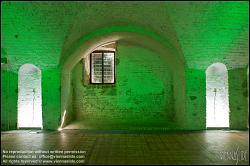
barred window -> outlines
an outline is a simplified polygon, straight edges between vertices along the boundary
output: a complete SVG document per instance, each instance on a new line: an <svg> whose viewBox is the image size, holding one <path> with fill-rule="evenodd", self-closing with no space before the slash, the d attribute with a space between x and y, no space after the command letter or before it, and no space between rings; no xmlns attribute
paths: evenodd
<svg viewBox="0 0 250 166"><path fill-rule="evenodd" d="M90 83L98 84L115 83L115 52L107 51L94 51L90 56L90 67L91 65L90 74Z"/></svg>

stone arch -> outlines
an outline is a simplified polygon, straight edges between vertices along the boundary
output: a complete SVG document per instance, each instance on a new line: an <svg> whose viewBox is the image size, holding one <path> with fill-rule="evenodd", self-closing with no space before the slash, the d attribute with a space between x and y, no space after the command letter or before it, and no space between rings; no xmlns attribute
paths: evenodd
<svg viewBox="0 0 250 166"><path fill-rule="evenodd" d="M61 124L60 129L64 126L65 117L67 113L67 109L68 107L71 83L71 71L78 62L84 57L88 55L96 48L102 45L107 43L120 41L122 40L145 47L150 48L157 51L164 59L170 67L170 69L175 70L180 66L183 67L179 70L183 70L185 65L184 61L181 57L179 51L170 43L159 36L152 32L148 32L144 30L139 28L123 27L111 27L110 29L108 28L101 29L101 30L85 36L74 42L71 47L64 52L61 59L60 65L62 73L61 74Z"/></svg>

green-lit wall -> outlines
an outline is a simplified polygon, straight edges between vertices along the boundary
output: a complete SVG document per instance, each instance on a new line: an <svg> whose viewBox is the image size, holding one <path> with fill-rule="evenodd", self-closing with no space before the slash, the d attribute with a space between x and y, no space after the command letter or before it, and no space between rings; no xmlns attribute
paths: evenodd
<svg viewBox="0 0 250 166"><path fill-rule="evenodd" d="M197 130L206 129L206 75L204 70L186 69L186 97L185 101L186 105L186 118L187 123L185 127L185 129L192 130Z"/></svg>
<svg viewBox="0 0 250 166"><path fill-rule="evenodd" d="M36 66L42 71L42 95L43 129L57 129L61 126L63 111L67 110L66 123L71 124L75 118L82 122L82 128L124 129L149 127L173 130L177 129L186 130L196 130L205 129L206 103L206 79L205 71L208 66L219 61L226 65L228 70L230 121L230 128L235 129L246 129L248 120L247 85L246 67L249 63L249 36L249 2L223 2L215 1L193 2L189 1L185 2L102 2L9 2L5 1L1 5L1 57L7 57L6 67L1 67L1 130L17 129L18 70L22 65L28 63ZM87 46L98 40L111 32L120 34L129 32L137 34L126 40L142 45L141 47L133 44L126 44L117 39L117 53L116 84L112 86L100 86L83 84L82 77L83 68L81 62L75 66L76 59L74 51ZM170 72L167 60L170 56L173 60L169 63L174 66L174 70ZM75 70L68 69L65 75L63 69L71 67ZM70 80L64 80L64 76ZM67 85L68 89L65 88L64 83Z"/></svg>
<svg viewBox="0 0 250 166"><path fill-rule="evenodd" d="M18 87L18 77L17 73L10 71L5 70L1 70L1 130L5 130L16 129L17 125L17 105Z"/></svg>
<svg viewBox="0 0 250 166"><path fill-rule="evenodd" d="M116 83L113 85L96 85L83 83L83 70L84 68L82 62L78 63L73 72L73 110L76 116L76 120L81 121L82 125L78 128L97 129L127 129L158 128L175 129L175 116L173 100L173 84L171 74L166 63L158 54L147 49L138 46L134 46L126 43L118 42L116 54Z"/></svg>
<svg viewBox="0 0 250 166"><path fill-rule="evenodd" d="M44 129L57 129L61 122L61 114L60 110L61 104L61 80L61 73L59 68L53 68L55 69L46 70L42 71L42 103L43 121L43 125Z"/></svg>
<svg viewBox="0 0 250 166"><path fill-rule="evenodd" d="M243 68L245 69L238 69L230 70L228 71L229 93L229 98L230 118L230 128L233 129L245 129L248 125L249 121L248 110L248 91L247 86L248 88L247 81L247 68Z"/></svg>

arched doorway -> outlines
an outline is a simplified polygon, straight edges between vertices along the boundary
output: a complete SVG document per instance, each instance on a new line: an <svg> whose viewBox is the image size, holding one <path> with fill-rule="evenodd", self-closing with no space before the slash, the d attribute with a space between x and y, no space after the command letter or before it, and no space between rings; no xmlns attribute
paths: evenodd
<svg viewBox="0 0 250 166"><path fill-rule="evenodd" d="M207 68L206 73L206 127L209 128L228 128L229 126L229 110L228 89L228 74L227 69L225 65L221 63L214 63Z"/></svg>
<svg viewBox="0 0 250 166"><path fill-rule="evenodd" d="M25 64L20 67L18 75L18 128L42 128L42 108L41 103L42 105L41 90L41 70L35 66L31 64Z"/></svg>

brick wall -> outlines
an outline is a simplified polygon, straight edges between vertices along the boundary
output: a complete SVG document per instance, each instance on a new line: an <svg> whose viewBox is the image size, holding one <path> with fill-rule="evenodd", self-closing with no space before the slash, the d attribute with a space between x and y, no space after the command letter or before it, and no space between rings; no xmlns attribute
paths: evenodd
<svg viewBox="0 0 250 166"><path fill-rule="evenodd" d="M47 70L43 70L42 73L42 103L43 121L43 125L44 129L56 129L60 126L61 120L61 112L60 108L61 104L61 86L60 88L61 82L61 73L59 68L55 68L53 69Z"/></svg>
<svg viewBox="0 0 250 166"><path fill-rule="evenodd" d="M247 68L243 68L245 69L238 69L230 70L228 71L229 79L229 97L230 117L230 125L232 129L246 129L248 125L249 121L248 112L248 91L247 86L248 88L247 81Z"/></svg>
<svg viewBox="0 0 250 166"><path fill-rule="evenodd" d="M184 129L193 130L198 130L205 129L206 125L206 77L205 72L204 70L186 69L186 115L185 119L187 123L187 124Z"/></svg>
<svg viewBox="0 0 250 166"><path fill-rule="evenodd" d="M7 70L1 70L1 130L5 130L16 129L17 127L17 105L18 87L18 76L16 72L14 72Z"/></svg>
<svg viewBox="0 0 250 166"><path fill-rule="evenodd" d="M128 45L124 43L118 43L116 55L116 85L95 85L83 84L83 65L81 62L74 68L73 85L73 110L76 114L77 120L82 121L84 128L105 129L121 129L164 128L171 129L175 128L175 115L173 107L173 89L171 73L168 70L168 68L165 63L157 54L144 48Z"/></svg>

